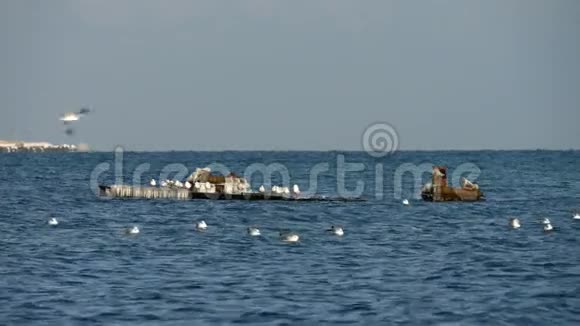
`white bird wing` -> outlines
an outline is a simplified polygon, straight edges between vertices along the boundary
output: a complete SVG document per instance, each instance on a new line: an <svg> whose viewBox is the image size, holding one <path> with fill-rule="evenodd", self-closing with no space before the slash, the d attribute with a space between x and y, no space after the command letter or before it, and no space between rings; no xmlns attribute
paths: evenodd
<svg viewBox="0 0 580 326"><path fill-rule="evenodd" d="M78 121L80 119L79 115L78 115L74 113L65 113L60 119L60 120L65 122L65 123L74 121Z"/></svg>

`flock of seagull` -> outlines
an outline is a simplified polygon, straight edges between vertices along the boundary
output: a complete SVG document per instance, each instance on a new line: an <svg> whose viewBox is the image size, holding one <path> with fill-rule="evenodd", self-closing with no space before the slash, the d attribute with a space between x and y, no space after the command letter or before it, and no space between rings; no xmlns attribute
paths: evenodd
<svg viewBox="0 0 580 326"><path fill-rule="evenodd" d="M178 180L162 180L159 185L162 187L173 187L191 189L192 185L191 183L187 181L184 183ZM157 186L157 182L155 179L151 179L150 184L150 186L155 187Z"/></svg>
<svg viewBox="0 0 580 326"><path fill-rule="evenodd" d="M281 241L288 242L299 242L300 237L297 233L293 232L280 232L279 236ZM342 226L332 225L330 229L327 230L328 232L340 237L344 235L344 230ZM195 227L197 231L204 231L208 229L208 225L203 219L195 223ZM261 232L259 228L255 226L252 226L247 228L248 235L253 236L261 236ZM125 229L125 234L130 235L136 235L140 233L140 228L136 225ZM48 222L49 225L54 226L60 225L57 219L53 217Z"/></svg>
<svg viewBox="0 0 580 326"><path fill-rule="evenodd" d="M177 180L163 180L159 182L159 187L170 187L190 189L193 187L198 190L202 192L212 192L212 184L208 182L196 182L193 184L188 181L184 182ZM271 187L271 193L275 194L286 195L290 195L292 192L295 196L300 194L300 189L298 185L294 183L292 190L288 187L279 186L275 185ZM157 187L158 183L155 179L151 179L149 183L151 187ZM261 185L258 191L261 193L266 193L266 189L264 185ZM408 200L405 205L409 205Z"/></svg>
<svg viewBox="0 0 580 326"><path fill-rule="evenodd" d="M300 236L294 232L280 232L279 235L281 241L288 242L297 242L300 240ZM345 233L343 227L338 225L333 225L326 231L336 236L342 237ZM554 230L554 227L548 218L544 218L541 222L543 226L543 230L546 232L550 232ZM261 236L261 232L259 228L255 226L251 226L247 228L247 234L251 236ZM509 226L514 229L518 229L521 228L521 221L517 218L513 217L509 219ZM204 231L208 229L208 225L203 219L195 223L195 227L197 231ZM140 233L139 227L135 225L124 230L126 235L136 235ZM53 217L48 221L48 225L53 226L59 225L58 220ZM575 220L580 220L580 211L574 211L572 218ZM408 206L410 205L408 199L404 199L402 202L403 205ZM298 189L294 189L298 193Z"/></svg>
<svg viewBox="0 0 580 326"><path fill-rule="evenodd" d="M550 232L554 230L555 229L551 222L548 218L544 218L541 222L543 226L543 230L546 232ZM521 227L521 223L519 219L514 217L510 218L509 223L510 227L514 229L518 229ZM575 220L580 220L580 212L576 211L574 211L572 217Z"/></svg>
<svg viewBox="0 0 580 326"><path fill-rule="evenodd" d="M281 241L288 242L297 242L300 240L300 236L294 232L280 232L279 235ZM344 235L344 227L336 225L332 225L327 231L332 234L340 237ZM256 237L257 236L261 236L261 232L259 228L255 226L249 226L247 230L248 235ZM124 233L128 235L136 235L140 233L140 230L138 226L134 225L134 226L124 229ZM197 231L204 231L208 229L208 225L203 219L195 223L195 227ZM51 226L56 226L60 224L57 219L53 217L47 222Z"/></svg>

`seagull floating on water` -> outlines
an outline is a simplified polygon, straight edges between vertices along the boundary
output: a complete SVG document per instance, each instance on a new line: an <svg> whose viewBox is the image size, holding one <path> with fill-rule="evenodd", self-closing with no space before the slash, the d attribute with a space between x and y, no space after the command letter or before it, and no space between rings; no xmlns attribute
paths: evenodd
<svg viewBox="0 0 580 326"><path fill-rule="evenodd" d="M573 219L580 220L580 212L576 211L573 213Z"/></svg>
<svg viewBox="0 0 580 326"><path fill-rule="evenodd" d="M521 227L521 226L520 222L518 218L511 218L509 223L512 228L516 229Z"/></svg>
<svg viewBox="0 0 580 326"><path fill-rule="evenodd" d="M207 225L205 221L203 220L202 220L196 223L196 229L201 230L205 230L207 229Z"/></svg>
<svg viewBox="0 0 580 326"><path fill-rule="evenodd" d="M543 222L542 222L544 225L543 230L546 231L552 231L554 229L549 219L548 218L544 218Z"/></svg>
<svg viewBox="0 0 580 326"><path fill-rule="evenodd" d="M295 233L284 233L280 232L280 239L285 242L298 242L299 240L299 235Z"/></svg>
<svg viewBox="0 0 580 326"><path fill-rule="evenodd" d="M256 227L248 227L247 231L249 235L254 236L260 236L261 234L260 230Z"/></svg>
<svg viewBox="0 0 580 326"><path fill-rule="evenodd" d="M51 218L48 222L49 225L54 226L58 225L59 223L57 219L53 217L54 218Z"/></svg>
<svg viewBox="0 0 580 326"><path fill-rule="evenodd" d="M328 231L334 234L335 235L339 236L343 236L344 235L344 231L343 227L339 226L332 225L330 229Z"/></svg>
<svg viewBox="0 0 580 326"><path fill-rule="evenodd" d="M136 226L134 226L125 230L126 234L133 234L131 235L139 234L140 232L139 228Z"/></svg>
<svg viewBox="0 0 580 326"><path fill-rule="evenodd" d="M408 206L410 204L408 199L404 199L402 202L403 205Z"/></svg>

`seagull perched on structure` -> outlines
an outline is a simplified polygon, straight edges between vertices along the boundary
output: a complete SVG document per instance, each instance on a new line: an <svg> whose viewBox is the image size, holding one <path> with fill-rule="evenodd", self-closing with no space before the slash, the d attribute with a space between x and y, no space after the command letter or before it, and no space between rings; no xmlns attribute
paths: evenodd
<svg viewBox="0 0 580 326"><path fill-rule="evenodd" d="M259 188L259 192L262 193L266 192L265 191L265 188L262 184Z"/></svg>
<svg viewBox="0 0 580 326"><path fill-rule="evenodd" d="M294 184L293 187L293 193L297 195L300 194L300 190L298 185L296 184Z"/></svg>
<svg viewBox="0 0 580 326"><path fill-rule="evenodd" d="M150 184L152 187L155 187L157 184L155 179L151 179Z"/></svg>

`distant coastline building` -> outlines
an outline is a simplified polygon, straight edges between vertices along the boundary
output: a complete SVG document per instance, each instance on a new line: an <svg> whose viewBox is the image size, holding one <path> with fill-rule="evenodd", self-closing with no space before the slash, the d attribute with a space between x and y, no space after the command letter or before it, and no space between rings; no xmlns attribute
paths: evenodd
<svg viewBox="0 0 580 326"><path fill-rule="evenodd" d="M56 145L46 142L33 142L11 141L6 141L0 140L0 153L5 152L11 153L12 152L73 152L77 151L77 145L72 145L66 144Z"/></svg>

